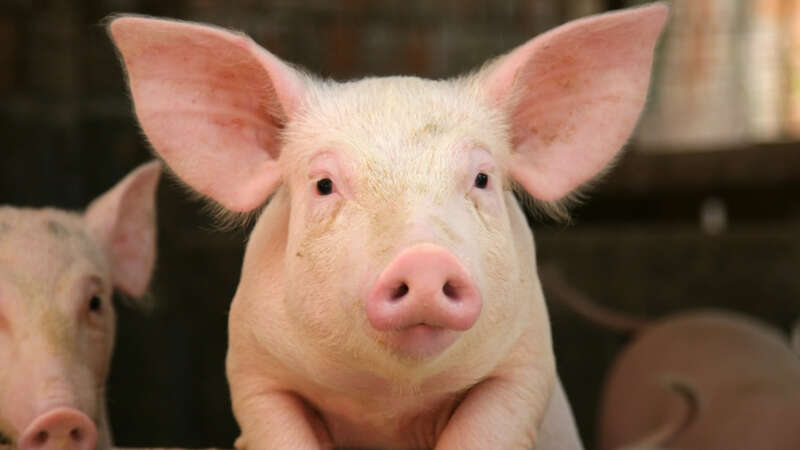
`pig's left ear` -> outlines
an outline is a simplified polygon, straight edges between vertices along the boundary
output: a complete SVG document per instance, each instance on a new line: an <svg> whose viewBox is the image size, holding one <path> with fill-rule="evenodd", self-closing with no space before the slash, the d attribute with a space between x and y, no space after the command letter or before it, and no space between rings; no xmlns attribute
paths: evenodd
<svg viewBox="0 0 800 450"><path fill-rule="evenodd" d="M134 297L139 297L143 295L149 283L156 256L156 220L155 193L161 171L161 162L153 161L138 168L128 175L111 189L93 201L88 207L84 217L89 231L104 251L111 268L112 279L116 288Z"/></svg>
<svg viewBox="0 0 800 450"><path fill-rule="evenodd" d="M534 198L545 201L557 201L600 172L612 159L630 137L646 99L650 77L654 48L667 17L668 9L663 3L650 6L599 15L571 22L535 38L515 49L492 64L483 72L483 88L491 102L509 114L512 136L513 153L509 172Z"/></svg>

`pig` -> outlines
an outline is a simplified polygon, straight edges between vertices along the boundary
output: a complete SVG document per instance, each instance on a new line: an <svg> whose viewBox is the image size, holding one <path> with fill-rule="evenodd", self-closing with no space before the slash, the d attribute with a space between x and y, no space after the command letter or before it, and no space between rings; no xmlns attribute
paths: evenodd
<svg viewBox="0 0 800 450"><path fill-rule="evenodd" d="M515 191L547 211L564 212L565 202L606 167L631 135L646 100L655 45L668 15L666 5L656 4L577 20L538 36L472 73L446 81L404 76L368 78L344 82L320 79L291 66L244 35L209 25L137 16L116 16L107 25L126 72L136 116L152 147L180 180L225 210L256 219L247 244L240 280L230 308L226 368L234 414L242 432L235 444L238 449L316 448L573 449L582 446L556 372L548 318L537 273L533 237Z"/></svg>
<svg viewBox="0 0 800 450"><path fill-rule="evenodd" d="M601 450L649 450L670 449L693 450L723 449L730 450L800 450L800 346L800 319L795 326L793 334L794 350L785 334L771 325L740 313L718 309L700 309L684 311L651 321L626 315L603 307L569 286L557 272L543 270L542 278L548 293L565 302L590 320L609 328L633 332L633 340L617 356L607 375L601 399L597 424L597 448Z"/></svg>
<svg viewBox="0 0 800 450"><path fill-rule="evenodd" d="M800 448L800 354L792 350L785 336L772 326L741 314L719 310L699 310L676 314L655 322L637 334L635 339L616 359L605 383L599 421L598 449L640 448L700 450L721 448L733 450L792 450Z"/></svg>
<svg viewBox="0 0 800 450"><path fill-rule="evenodd" d="M36 209L0 206L0 367L0 431L6 444L22 450L68 449L72 450L109 449L112 442L104 395L115 335L115 313L111 298L114 288L134 300L145 293L154 263L156 238L154 193L160 174L160 162L152 161L136 169L111 189L94 200L82 214L53 208Z"/></svg>

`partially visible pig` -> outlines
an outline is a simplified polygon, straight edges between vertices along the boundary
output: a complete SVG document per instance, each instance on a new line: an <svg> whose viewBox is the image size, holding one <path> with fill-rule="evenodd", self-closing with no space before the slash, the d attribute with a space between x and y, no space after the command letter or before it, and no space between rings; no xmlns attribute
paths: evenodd
<svg viewBox="0 0 800 450"><path fill-rule="evenodd" d="M557 381L547 313L536 271L534 240L512 189L526 190L538 204L558 202L603 170L629 138L646 99L654 47L668 13L665 5L656 5L577 20L535 38L470 75L443 82L410 77L371 78L343 83L319 80L292 67L241 34L201 24L128 16L115 19L108 27L125 66L138 120L155 150L184 182L229 210L245 213L267 204L250 235L239 285L230 310L227 370L234 412L243 433L236 447L252 449L355 447L465 449L581 448L569 407Z"/></svg>
<svg viewBox="0 0 800 450"><path fill-rule="evenodd" d="M547 292L570 305L592 321L611 328L635 332L633 340L616 359L606 379L598 420L598 450L651 450L670 449L693 450L800 450L800 350L791 348L786 335L773 327L753 318L729 311L711 309L690 311L647 322L602 307L568 286L556 273L543 270L543 280ZM798 340L798 321L793 339Z"/></svg>
<svg viewBox="0 0 800 450"><path fill-rule="evenodd" d="M715 449L738 450L800 450L800 358L789 346L786 337L772 327L752 318L724 311L694 311L672 316L656 322L637 334L635 340L616 360L609 374L604 391L599 421L599 449L640 448L698 450Z"/></svg>
<svg viewBox="0 0 800 450"><path fill-rule="evenodd" d="M160 173L160 162L154 161L138 168L110 190L92 202L84 214L49 208L33 209L0 206L0 368L0 432L16 449L29 450L110 448L111 440L104 395L115 332L115 316L111 298L114 288L133 297L144 295L154 263L156 239L154 193Z"/></svg>

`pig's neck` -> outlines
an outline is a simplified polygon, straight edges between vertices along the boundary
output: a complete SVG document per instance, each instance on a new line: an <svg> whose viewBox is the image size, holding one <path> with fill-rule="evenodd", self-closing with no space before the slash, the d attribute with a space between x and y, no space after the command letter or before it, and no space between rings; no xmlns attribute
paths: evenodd
<svg viewBox="0 0 800 450"><path fill-rule="evenodd" d="M463 394L445 394L409 395L376 401L368 398L356 399L352 395L342 396L329 393L318 392L309 396L313 399L313 405L322 417L334 442L345 447L372 447L391 448L400 445L404 448L433 448L438 438L456 407L463 397Z"/></svg>

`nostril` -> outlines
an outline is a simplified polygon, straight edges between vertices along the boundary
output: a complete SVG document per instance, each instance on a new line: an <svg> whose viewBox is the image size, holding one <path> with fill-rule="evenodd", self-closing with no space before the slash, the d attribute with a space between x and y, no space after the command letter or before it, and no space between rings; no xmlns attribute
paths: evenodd
<svg viewBox="0 0 800 450"><path fill-rule="evenodd" d="M459 300L460 298L458 290L449 280L444 285L442 290L445 296L450 299L455 300Z"/></svg>
<svg viewBox="0 0 800 450"><path fill-rule="evenodd" d="M90 450L95 448L97 441L97 429L91 419L82 412L70 407L58 407L43 413L34 419L22 433L19 439L19 450L49 450L55 447L76 450Z"/></svg>
<svg viewBox="0 0 800 450"><path fill-rule="evenodd" d="M392 291L391 298L393 300L398 300L407 294L409 291L408 285L404 282L402 284Z"/></svg>
<svg viewBox="0 0 800 450"><path fill-rule="evenodd" d="M470 329L480 315L482 304L481 296L470 274L457 257L450 251L432 244L422 243L404 249L389 262L373 283L365 297L365 311L369 324L377 331L394 331L424 325L439 329L462 331Z"/></svg>

